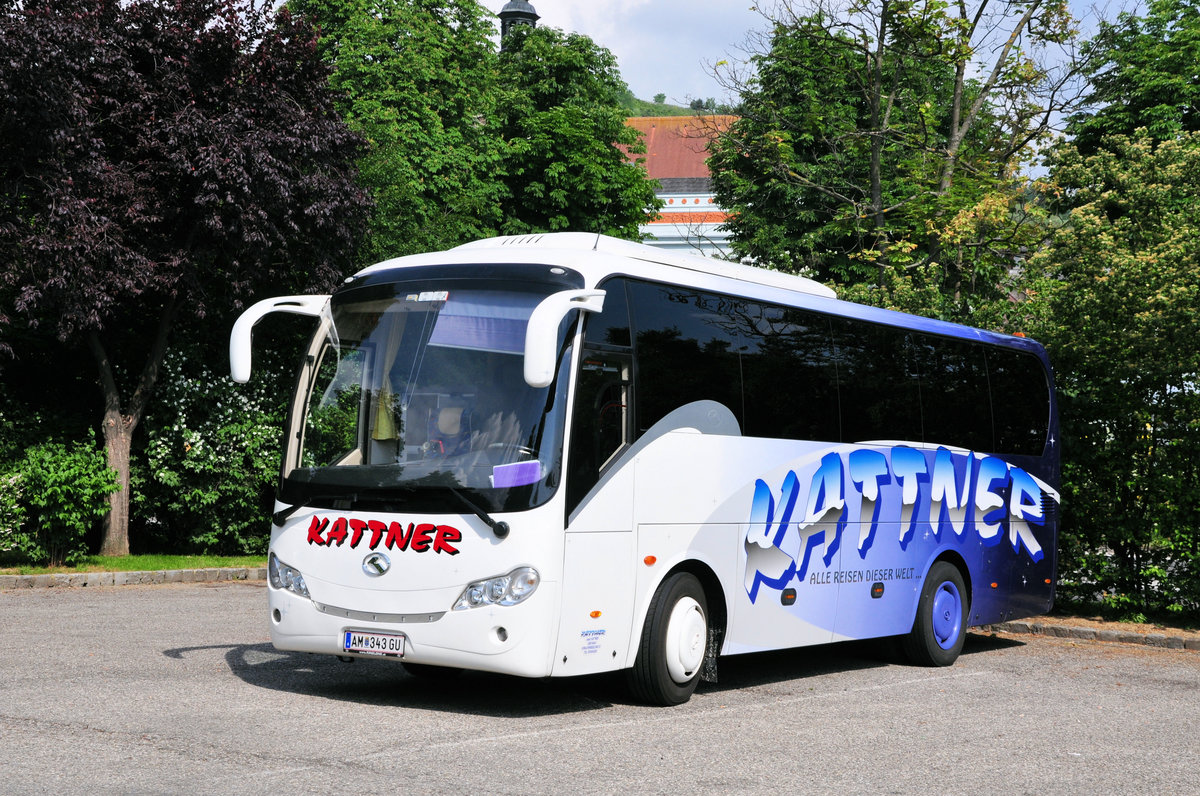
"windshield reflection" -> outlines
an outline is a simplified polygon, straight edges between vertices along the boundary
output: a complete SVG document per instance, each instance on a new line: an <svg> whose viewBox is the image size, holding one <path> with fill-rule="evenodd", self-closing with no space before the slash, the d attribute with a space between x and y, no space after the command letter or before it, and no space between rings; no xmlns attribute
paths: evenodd
<svg viewBox="0 0 1200 796"><path fill-rule="evenodd" d="M534 389L525 382L522 374L525 327L535 306L558 287L534 283L493 284L482 280L454 280L442 283L425 282L378 285L334 295L331 327L324 331L302 387L307 398L292 430L283 490L287 502L303 502L338 487L357 498L388 493L419 501L420 492L469 489L492 510L526 508L547 500L558 480L565 385ZM560 354L565 355L564 337L567 323L560 330Z"/></svg>

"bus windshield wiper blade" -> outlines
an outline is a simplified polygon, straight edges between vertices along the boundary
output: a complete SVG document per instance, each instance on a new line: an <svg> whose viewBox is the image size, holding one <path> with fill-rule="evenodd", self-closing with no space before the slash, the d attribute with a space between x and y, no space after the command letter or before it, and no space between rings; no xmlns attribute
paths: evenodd
<svg viewBox="0 0 1200 796"><path fill-rule="evenodd" d="M500 539L506 538L510 531L510 527L506 521L498 521L493 518L483 509L470 500L464 495L452 487L447 486L448 491L454 495L461 503L490 527L493 531L496 537Z"/></svg>
<svg viewBox="0 0 1200 796"><path fill-rule="evenodd" d="M277 526L281 528L289 516L317 501L346 501L352 505L358 500L358 493L335 493L317 494L309 496L303 501L272 513L272 521ZM497 538L503 539L510 533L510 527L507 522L494 519L489 513L454 488L447 485L446 489L465 507L478 517L491 528Z"/></svg>
<svg viewBox="0 0 1200 796"><path fill-rule="evenodd" d="M318 494L309 496L306 500L272 513L272 523L278 527L282 527L287 518L299 510L309 505L314 501L336 501L343 500L352 505L358 498L357 493L341 493L337 494Z"/></svg>

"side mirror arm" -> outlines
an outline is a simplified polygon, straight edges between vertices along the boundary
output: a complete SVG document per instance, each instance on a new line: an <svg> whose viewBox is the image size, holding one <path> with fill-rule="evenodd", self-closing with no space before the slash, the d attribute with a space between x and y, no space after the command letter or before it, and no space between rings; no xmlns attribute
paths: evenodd
<svg viewBox="0 0 1200 796"><path fill-rule="evenodd" d="M596 289L565 290L551 295L539 303L531 314L527 325L524 352L524 379L531 387L540 388L549 386L554 378L557 361L557 332L560 322L572 311L597 312L602 311L605 291Z"/></svg>
<svg viewBox="0 0 1200 796"><path fill-rule="evenodd" d="M310 296L289 296L272 298L257 302L241 314L235 323L231 332L229 350L231 378L235 381L243 384L249 380L251 372L252 330L261 318L273 312L284 312L315 317L320 317L328 305L330 295L312 295Z"/></svg>

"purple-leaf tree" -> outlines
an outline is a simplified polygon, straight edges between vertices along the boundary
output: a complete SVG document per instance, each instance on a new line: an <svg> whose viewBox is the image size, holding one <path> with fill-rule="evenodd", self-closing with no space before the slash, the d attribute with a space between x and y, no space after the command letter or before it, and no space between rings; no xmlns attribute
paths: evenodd
<svg viewBox="0 0 1200 796"><path fill-rule="evenodd" d="M130 442L142 417L177 319L214 317L266 291L328 290L339 275L351 269L370 201L354 182L353 164L364 144L337 116L312 29L299 20L243 0L0 0L0 219L0 322L52 330L62 345L84 347L94 358L103 400L102 426L108 459L123 487L113 495L102 554L128 553ZM20 357L20 348L0 338L2 352ZM213 336L228 334L223 324Z"/></svg>

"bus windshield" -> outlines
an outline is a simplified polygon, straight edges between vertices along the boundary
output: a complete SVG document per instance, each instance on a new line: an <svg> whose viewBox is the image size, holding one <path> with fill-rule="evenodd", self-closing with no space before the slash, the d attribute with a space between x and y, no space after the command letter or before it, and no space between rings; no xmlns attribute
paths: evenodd
<svg viewBox="0 0 1200 796"><path fill-rule="evenodd" d="M565 386L529 387L522 375L526 323L535 306L558 288L550 284L455 279L389 283L341 291L332 298L330 323L319 332L311 363L302 376L300 401L294 409L281 498L290 503L306 503L340 499L431 509L446 503L445 493L464 489L490 510L520 510L545 502L558 482ZM564 322L559 331L560 359L566 355Z"/></svg>

